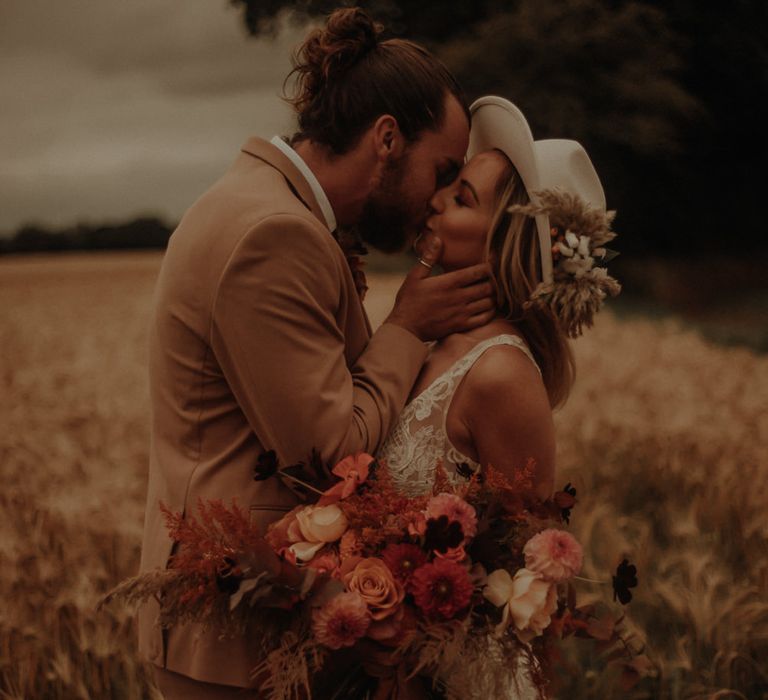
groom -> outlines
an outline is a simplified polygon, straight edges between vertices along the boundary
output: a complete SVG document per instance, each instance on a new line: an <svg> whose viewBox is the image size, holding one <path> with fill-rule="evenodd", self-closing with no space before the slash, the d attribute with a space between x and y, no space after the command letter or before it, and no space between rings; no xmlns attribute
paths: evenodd
<svg viewBox="0 0 768 700"><path fill-rule="evenodd" d="M300 501L279 478L256 482L253 477L259 454L274 449L282 466L304 460L315 447L329 463L358 450L375 453L401 411L427 353L425 342L485 323L493 312L485 265L430 278L429 266L439 258L439 241L409 273L384 324L373 335L336 229L357 226L366 242L388 252L401 249L423 225L433 191L456 176L468 144L469 114L460 89L443 65L420 46L400 40L381 41L378 27L359 9L337 10L299 49L295 105L300 129L290 142L249 139L229 170L188 210L170 241L156 287L150 339L150 383L152 410L150 477L141 570L165 567L172 549L157 506L161 501L174 511L194 514L198 499L237 499L263 529ZM158 684L167 698L258 697L237 691L252 684L248 673L260 659L257 645L250 638L220 640L215 630L204 633L198 625L178 625L163 633L155 624L157 605L145 605L139 616L140 651L155 665Z"/></svg>

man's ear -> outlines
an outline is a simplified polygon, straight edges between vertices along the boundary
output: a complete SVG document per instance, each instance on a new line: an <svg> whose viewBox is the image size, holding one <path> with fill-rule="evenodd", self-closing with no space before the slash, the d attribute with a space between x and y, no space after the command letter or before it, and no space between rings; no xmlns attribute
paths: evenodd
<svg viewBox="0 0 768 700"><path fill-rule="evenodd" d="M397 159L402 155L405 145L405 141L401 132L396 118L391 115L386 114L380 116L373 125L372 129L373 143L377 159L381 161L387 161L394 158Z"/></svg>

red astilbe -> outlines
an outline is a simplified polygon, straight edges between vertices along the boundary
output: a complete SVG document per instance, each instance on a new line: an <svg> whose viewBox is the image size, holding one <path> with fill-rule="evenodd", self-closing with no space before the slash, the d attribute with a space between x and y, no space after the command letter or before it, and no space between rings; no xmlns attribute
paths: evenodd
<svg viewBox="0 0 768 700"><path fill-rule="evenodd" d="M563 522L562 510L553 499L543 499L537 495L534 489L535 460L529 458L524 467L517 469L510 475L504 473L490 465L484 471L484 478L468 485L467 499L478 507L486 506L493 518L502 518L509 522L516 522L522 525L533 524L535 520Z"/></svg>
<svg viewBox="0 0 768 700"><path fill-rule="evenodd" d="M229 509L221 500L204 501L200 498L197 505L198 517L171 511L164 503L160 505L170 536L176 543L176 550L171 559L171 568L180 571L195 581L195 585L190 587L180 602L193 604L207 601L211 604L220 594L218 582L223 576L237 578L243 575L246 568L272 572L275 576L280 570L279 560L269 545L264 541L257 526L251 523L248 513L233 503Z"/></svg>
<svg viewBox="0 0 768 700"><path fill-rule="evenodd" d="M442 460L438 460L436 466L432 491L432 495L445 494L443 493L456 494L460 489L451 480L443 464Z"/></svg>
<svg viewBox="0 0 768 700"><path fill-rule="evenodd" d="M372 554L388 542L400 540L410 521L425 508L430 496L415 498L409 498L396 490L387 468L380 466L376 469L374 478L369 478L369 488L355 494L337 504L343 511L351 528L360 532L365 554Z"/></svg>
<svg viewBox="0 0 768 700"><path fill-rule="evenodd" d="M536 466L534 458L529 458L524 467L515 469L511 476L497 469L491 465L484 469L485 478L484 483L485 487L489 489L507 491L516 493L525 492L530 492L533 488L533 477Z"/></svg>

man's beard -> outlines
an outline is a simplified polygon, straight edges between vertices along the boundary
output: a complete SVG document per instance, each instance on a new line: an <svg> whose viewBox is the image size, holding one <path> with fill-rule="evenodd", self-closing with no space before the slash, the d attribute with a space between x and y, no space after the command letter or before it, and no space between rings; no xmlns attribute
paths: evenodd
<svg viewBox="0 0 768 700"><path fill-rule="evenodd" d="M361 218L355 228L361 239L373 247L385 253L393 253L403 250L411 235L409 224L412 224L413 214L408 205L408 199L403 187L403 183L408 161L404 154L399 160L388 162L379 186L369 197L364 206Z"/></svg>

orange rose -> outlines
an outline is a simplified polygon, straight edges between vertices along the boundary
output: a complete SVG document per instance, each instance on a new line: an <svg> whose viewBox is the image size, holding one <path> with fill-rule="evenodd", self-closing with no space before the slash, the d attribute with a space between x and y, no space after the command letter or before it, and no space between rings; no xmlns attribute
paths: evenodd
<svg viewBox="0 0 768 700"><path fill-rule="evenodd" d="M367 558L361 560L354 569L343 577L343 583L348 591L357 592L367 604L372 617L374 621L382 620L396 613L404 598L405 592L401 584L396 581L388 567L381 560L374 558Z"/></svg>

